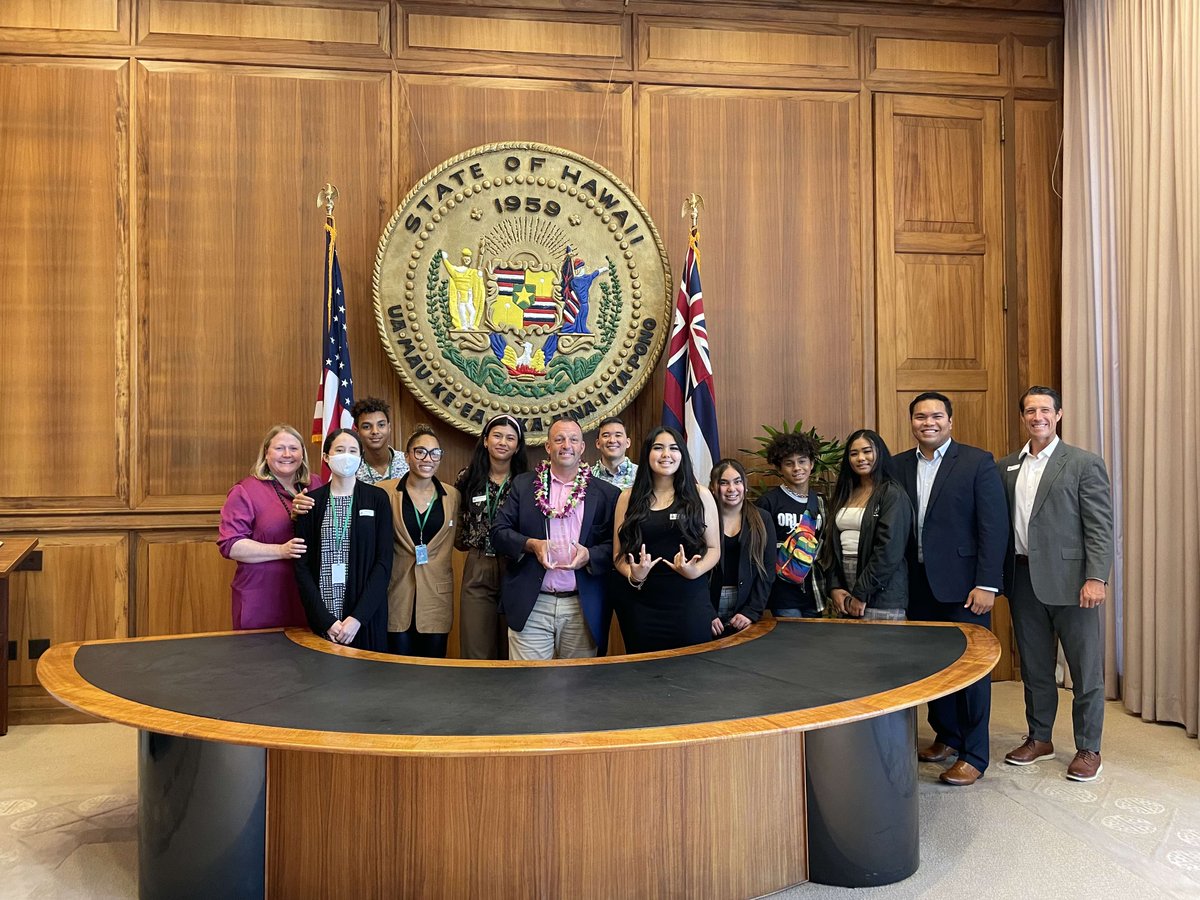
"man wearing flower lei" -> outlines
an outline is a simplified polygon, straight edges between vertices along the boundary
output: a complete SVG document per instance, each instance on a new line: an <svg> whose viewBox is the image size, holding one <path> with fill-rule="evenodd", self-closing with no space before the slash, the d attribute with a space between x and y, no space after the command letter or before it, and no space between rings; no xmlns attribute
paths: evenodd
<svg viewBox="0 0 1200 900"><path fill-rule="evenodd" d="M535 660L590 657L605 654L611 609L606 591L607 576L612 566L613 515L619 491L610 484L592 476L583 459L585 446L582 429L573 419L558 419L549 428L546 447L548 460L514 479L508 497L495 518L491 533L491 545L508 561L501 588L500 606L508 621L510 660Z"/></svg>

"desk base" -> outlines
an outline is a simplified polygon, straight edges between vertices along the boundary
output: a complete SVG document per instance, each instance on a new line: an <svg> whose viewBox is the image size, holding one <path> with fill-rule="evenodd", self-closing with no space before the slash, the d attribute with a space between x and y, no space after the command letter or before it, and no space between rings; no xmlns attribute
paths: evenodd
<svg viewBox="0 0 1200 900"><path fill-rule="evenodd" d="M919 820L915 709L908 709L854 723L808 732L806 746L810 881L844 887L869 887L891 884L911 876L919 866Z"/></svg>
<svg viewBox="0 0 1200 900"><path fill-rule="evenodd" d="M140 896L145 900L215 897L309 896L335 884L347 896L493 897L566 896L576 897L759 896L805 881L848 887L880 886L913 875L920 861L914 711L910 709L856 723L803 733L783 733L687 746L524 756L394 757L269 750L139 732Z"/></svg>
<svg viewBox="0 0 1200 900"><path fill-rule="evenodd" d="M534 898L759 897L805 880L804 734L778 732L751 738L734 738L690 745L543 754L448 757L382 757L271 750L269 760L267 869L270 896L307 897L336 882L344 896Z"/></svg>
<svg viewBox="0 0 1200 900"><path fill-rule="evenodd" d="M139 730L139 896L144 900L182 900L186 898L260 898L264 896L266 750L177 737Z"/></svg>

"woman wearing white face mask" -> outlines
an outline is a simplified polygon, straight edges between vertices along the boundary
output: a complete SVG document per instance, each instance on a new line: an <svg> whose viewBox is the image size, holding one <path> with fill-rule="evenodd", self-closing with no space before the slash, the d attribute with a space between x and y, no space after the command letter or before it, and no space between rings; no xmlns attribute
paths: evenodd
<svg viewBox="0 0 1200 900"><path fill-rule="evenodd" d="M386 649L387 589L393 561L393 532L388 496L383 490L356 479L355 474L362 461L362 444L356 432L341 428L331 433L323 444L323 458L331 470L331 483L312 492L313 510L297 522L297 536L304 539L307 550L296 562L296 577L308 621L314 632L335 642L360 649L381 651Z"/></svg>

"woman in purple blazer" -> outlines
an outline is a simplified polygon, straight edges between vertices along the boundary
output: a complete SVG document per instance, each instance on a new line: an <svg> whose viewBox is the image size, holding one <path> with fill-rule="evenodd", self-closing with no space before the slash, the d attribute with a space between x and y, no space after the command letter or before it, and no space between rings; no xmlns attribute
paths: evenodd
<svg viewBox="0 0 1200 900"><path fill-rule="evenodd" d="M313 502L306 490L322 485L320 477L310 473L302 438L292 426L276 425L267 433L250 476L232 486L221 511L218 546L222 555L238 563L232 583L232 626L238 630L288 626L307 627L307 622L295 579L293 560L304 554L305 542L295 537L293 523L295 516L312 510Z"/></svg>

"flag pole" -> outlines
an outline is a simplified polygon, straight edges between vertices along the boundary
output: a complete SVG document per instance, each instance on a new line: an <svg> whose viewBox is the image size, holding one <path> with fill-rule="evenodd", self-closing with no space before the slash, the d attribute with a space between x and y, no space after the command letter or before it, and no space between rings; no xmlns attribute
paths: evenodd
<svg viewBox="0 0 1200 900"><path fill-rule="evenodd" d="M329 236L326 258L325 286L326 290L326 312L325 325L327 329L332 317L333 289L332 269L336 242L336 229L333 214L336 202L339 196L338 188L327 182L317 196L317 209L325 208L326 222L325 228Z"/></svg>
<svg viewBox="0 0 1200 900"><path fill-rule="evenodd" d="M697 478L706 483L713 465L719 458L719 440L715 398L715 389L699 271L698 218L704 203L702 196L693 192L684 199L680 217L691 218L688 247L675 304L671 334L669 338L664 396L663 421L684 436Z"/></svg>
<svg viewBox="0 0 1200 900"><path fill-rule="evenodd" d="M317 208L325 213L324 229L326 234L323 299L324 303L320 357L324 361L314 407L312 441L319 444L335 429L352 427L350 409L353 404L353 383L347 322L347 299L344 295L342 277L337 254L334 212L339 190L327 182L317 195ZM329 477L324 464L321 473Z"/></svg>
<svg viewBox="0 0 1200 900"><path fill-rule="evenodd" d="M698 237L698 224L699 210L703 208L704 202L702 195L694 192L685 197L681 210L681 217L687 218L690 214L691 224L689 235L689 243L693 250L697 263L699 258Z"/></svg>

